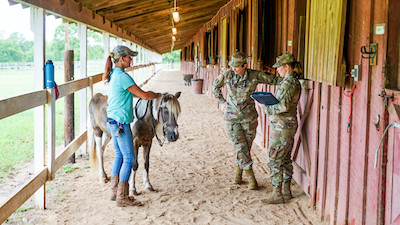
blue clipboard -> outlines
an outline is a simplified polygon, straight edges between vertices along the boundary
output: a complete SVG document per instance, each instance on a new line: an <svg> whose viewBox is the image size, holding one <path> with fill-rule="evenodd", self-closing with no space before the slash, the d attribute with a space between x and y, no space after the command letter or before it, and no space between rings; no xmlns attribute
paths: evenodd
<svg viewBox="0 0 400 225"><path fill-rule="evenodd" d="M269 92L254 92L251 94L251 98L252 98L261 104L268 105L273 105L279 103L279 101Z"/></svg>

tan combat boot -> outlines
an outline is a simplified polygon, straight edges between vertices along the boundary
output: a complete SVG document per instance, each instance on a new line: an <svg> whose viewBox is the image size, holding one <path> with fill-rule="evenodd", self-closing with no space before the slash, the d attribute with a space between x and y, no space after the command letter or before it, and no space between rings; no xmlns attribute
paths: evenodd
<svg viewBox="0 0 400 225"><path fill-rule="evenodd" d="M116 175L112 177L111 182L111 192L112 190L110 198L113 202L114 201L116 200L117 189L119 181L119 174L116 174Z"/></svg>
<svg viewBox="0 0 400 225"><path fill-rule="evenodd" d="M291 180L283 182L283 183L282 193L284 200L289 200L293 198L291 191Z"/></svg>
<svg viewBox="0 0 400 225"><path fill-rule="evenodd" d="M241 184L242 180L242 176L243 170L238 166L237 165L236 174L236 175L233 182L235 184Z"/></svg>
<svg viewBox="0 0 400 225"><path fill-rule="evenodd" d="M282 193L282 186L276 186L278 187L273 187L273 190L266 199L262 199L261 202L265 204L279 204L284 203L284 199Z"/></svg>
<svg viewBox="0 0 400 225"><path fill-rule="evenodd" d="M249 181L248 188L248 189L252 190L256 190L258 187L258 185L254 175L253 170L244 170L246 175L248 178L248 183Z"/></svg>
<svg viewBox="0 0 400 225"><path fill-rule="evenodd" d="M125 180L124 180L118 184L116 200L117 204L118 207L133 206L141 205L141 202L137 201L134 200L134 198L129 196L129 185L127 181Z"/></svg>

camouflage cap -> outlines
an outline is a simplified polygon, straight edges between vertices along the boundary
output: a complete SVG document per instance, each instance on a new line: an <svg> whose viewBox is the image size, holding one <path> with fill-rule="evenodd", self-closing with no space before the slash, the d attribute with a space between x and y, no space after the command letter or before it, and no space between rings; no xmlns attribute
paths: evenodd
<svg viewBox="0 0 400 225"><path fill-rule="evenodd" d="M137 56L138 54L138 52L130 50L128 47L120 45L119 45L115 47L111 53L110 51L110 56L114 59L118 59L122 56L130 55L131 56Z"/></svg>
<svg viewBox="0 0 400 225"><path fill-rule="evenodd" d="M281 55L276 58L276 63L271 67L276 68L280 67L279 66L294 62L296 62L295 57L290 53L286 53Z"/></svg>
<svg viewBox="0 0 400 225"><path fill-rule="evenodd" d="M247 63L247 58L246 60L247 56L242 52L237 52L233 54L230 61L229 61L228 65L232 67L237 67L241 66L246 63Z"/></svg>

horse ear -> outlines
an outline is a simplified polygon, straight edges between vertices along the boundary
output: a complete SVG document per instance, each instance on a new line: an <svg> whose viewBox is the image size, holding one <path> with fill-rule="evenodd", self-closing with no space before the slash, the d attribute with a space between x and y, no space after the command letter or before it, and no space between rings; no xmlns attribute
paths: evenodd
<svg viewBox="0 0 400 225"><path fill-rule="evenodd" d="M177 92L175 95L176 98L179 98L181 94L181 92Z"/></svg>

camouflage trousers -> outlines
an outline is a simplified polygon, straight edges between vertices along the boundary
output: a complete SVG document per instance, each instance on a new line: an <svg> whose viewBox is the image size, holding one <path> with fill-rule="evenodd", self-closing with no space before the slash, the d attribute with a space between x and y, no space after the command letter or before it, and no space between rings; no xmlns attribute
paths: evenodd
<svg viewBox="0 0 400 225"><path fill-rule="evenodd" d="M294 136L296 132L296 129L278 129L272 128L269 140L268 152L268 156L269 160L268 165L270 169L270 176L272 185L276 187L281 185L283 182L288 181L292 178L293 170L292 162L291 158L291 154L294 142Z"/></svg>
<svg viewBox="0 0 400 225"><path fill-rule="evenodd" d="M226 126L227 132L234 146L236 154L236 163L241 169L248 170L252 169L253 162L251 158L250 151L254 138L255 138L257 125L258 124L257 120L253 121L246 122L238 121L232 121L226 120Z"/></svg>

